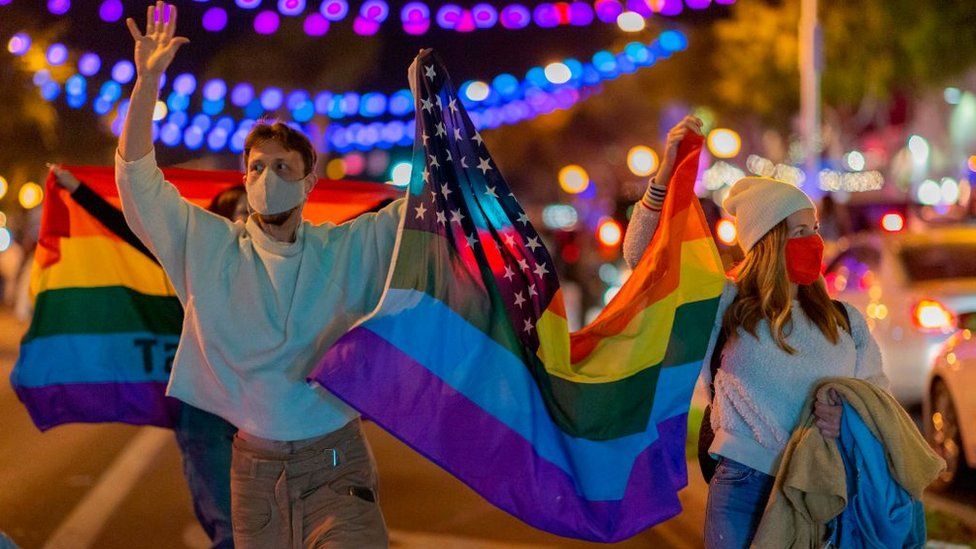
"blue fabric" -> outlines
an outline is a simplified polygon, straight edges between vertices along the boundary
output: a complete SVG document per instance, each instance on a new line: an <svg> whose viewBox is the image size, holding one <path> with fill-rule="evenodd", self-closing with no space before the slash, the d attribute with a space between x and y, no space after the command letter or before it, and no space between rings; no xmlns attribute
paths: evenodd
<svg viewBox="0 0 976 549"><path fill-rule="evenodd" d="M174 429L183 459L184 474L189 486L197 519L211 540L213 549L233 549L233 534L231 521L230 478L232 440L237 428L218 416L184 403Z"/></svg>
<svg viewBox="0 0 976 549"><path fill-rule="evenodd" d="M735 461L721 456L709 486L709 492L704 525L705 545L707 549L746 549L751 544L763 514L776 477L766 474Z"/></svg>
<svg viewBox="0 0 976 549"><path fill-rule="evenodd" d="M848 504L840 516L835 520L831 543L836 547L881 549L924 547L926 538L924 510L921 502L915 499L897 483L890 473L883 445L873 434L855 410L845 401L838 446L845 464L848 496Z"/></svg>

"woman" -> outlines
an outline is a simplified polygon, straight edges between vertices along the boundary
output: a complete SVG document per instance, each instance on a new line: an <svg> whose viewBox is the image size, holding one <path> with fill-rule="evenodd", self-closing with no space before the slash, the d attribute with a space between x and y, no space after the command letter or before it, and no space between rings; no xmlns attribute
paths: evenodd
<svg viewBox="0 0 976 549"><path fill-rule="evenodd" d="M708 450L719 462L710 483L705 522L705 547L738 548L750 546L768 499L782 453L803 411L805 400L823 378L836 376L862 378L886 388L879 349L860 312L845 303L846 315L831 301L820 273L823 249L816 209L810 198L794 185L768 178L746 177L735 183L722 207L735 218L739 242L746 255L723 291L704 362L703 375L705 383L712 383L708 367L719 333L725 331L727 341L721 352L721 365L715 377L711 422L716 437ZM669 133L661 168L634 212L624 242L624 258L633 268L654 235L679 144L688 132L701 133L701 121L688 116ZM817 426L825 437L835 438L839 435L842 406L834 394L833 404L816 404Z"/></svg>

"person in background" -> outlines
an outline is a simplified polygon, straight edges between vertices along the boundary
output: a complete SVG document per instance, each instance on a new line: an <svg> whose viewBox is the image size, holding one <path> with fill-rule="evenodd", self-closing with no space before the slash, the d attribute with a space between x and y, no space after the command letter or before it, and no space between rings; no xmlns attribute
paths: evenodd
<svg viewBox="0 0 976 549"><path fill-rule="evenodd" d="M174 421L174 430L182 458L183 470L192 498L195 515L215 549L228 549L233 547L233 534L231 520L230 486L231 444L237 429L221 417L183 402ZM57 184L69 192L72 199L121 239L155 261L154 257L129 228L121 210L106 201L71 173L57 165L50 165ZM239 185L221 191L210 201L209 211L235 222L243 222L247 214L245 186Z"/></svg>
<svg viewBox="0 0 976 549"><path fill-rule="evenodd" d="M849 377L865 379L881 387L887 387L880 351L862 315L855 307L830 300L820 273L823 249L815 205L804 192L792 184L761 177L745 177L734 184L722 207L735 219L739 242L746 255L722 293L703 364L702 376L707 385L713 385L711 424L715 436L708 452L719 460L710 484L704 527L706 548L736 549L749 547L764 511L784 449L802 413L806 399L824 377ZM690 133L701 135L701 120L689 116L669 132L661 168L649 184L644 198L636 205L624 241L624 258L632 268L640 261L657 228L680 143ZM815 404L816 425L825 437L836 438L840 431L842 405L834 394L832 403ZM720 366L713 381L709 367L713 352L721 353ZM721 334L726 342L716 350Z"/></svg>

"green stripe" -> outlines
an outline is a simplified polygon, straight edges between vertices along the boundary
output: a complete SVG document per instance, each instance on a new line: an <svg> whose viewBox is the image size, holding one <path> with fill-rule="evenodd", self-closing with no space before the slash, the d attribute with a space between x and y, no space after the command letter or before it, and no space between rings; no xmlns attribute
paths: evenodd
<svg viewBox="0 0 976 549"><path fill-rule="evenodd" d="M607 440L645 431L653 405L653 397L661 368L684 365L702 360L709 341L719 301L718 297L681 305L677 308L665 356L660 362L622 380L596 384L572 382L549 374L536 354L526 352L512 328L493 276L485 265L481 265L480 279L476 279L456 261L423 261L424 257L437 256L447 258L452 253L447 239L429 232L404 229L400 245L400 258L406 260L394 272L391 283L392 288L415 290L426 293L444 304L523 361L532 372L552 417L562 430L573 436L595 440Z"/></svg>
<svg viewBox="0 0 976 549"><path fill-rule="evenodd" d="M551 415L561 429L572 436L594 440L608 440L644 431L649 420L657 382L661 369L701 361L706 351L718 305L719 297L681 305L677 310L666 354L661 362L634 375L617 381L597 384L577 383L549 375L538 358L531 361L532 370Z"/></svg>
<svg viewBox="0 0 976 549"><path fill-rule="evenodd" d="M31 326L24 338L24 344L36 338L62 334L95 334L137 332L149 332L159 334L180 334L183 320L183 310L177 298L169 296L152 296L143 294L123 286L109 286L107 287L54 289L42 292L37 297Z"/></svg>

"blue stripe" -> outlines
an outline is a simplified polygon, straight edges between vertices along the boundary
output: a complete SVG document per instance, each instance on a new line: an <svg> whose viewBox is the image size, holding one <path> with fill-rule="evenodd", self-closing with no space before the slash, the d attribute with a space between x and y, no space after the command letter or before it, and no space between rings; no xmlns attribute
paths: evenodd
<svg viewBox="0 0 976 549"><path fill-rule="evenodd" d="M64 384L91 383L122 383L167 382L169 378L169 367L180 337L176 335L162 335L144 332L113 334L65 334L34 339L20 347L19 357L11 376L11 384L28 388Z"/></svg>
<svg viewBox="0 0 976 549"><path fill-rule="evenodd" d="M687 412L694 387L701 368L701 362L661 369L650 421L645 432L607 441L595 441L571 437L559 430L549 416L538 388L527 368L519 359L442 303L422 292L390 288L380 312L362 326L385 339L530 442L541 456L578 480L581 494L591 501L620 499L624 496L635 458L658 438L657 423Z"/></svg>

